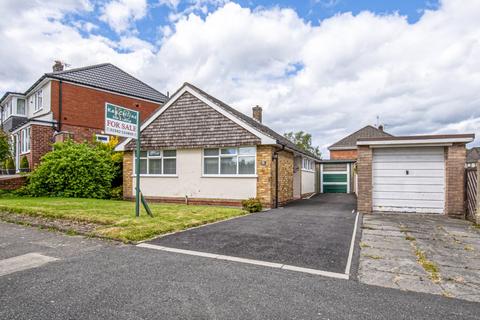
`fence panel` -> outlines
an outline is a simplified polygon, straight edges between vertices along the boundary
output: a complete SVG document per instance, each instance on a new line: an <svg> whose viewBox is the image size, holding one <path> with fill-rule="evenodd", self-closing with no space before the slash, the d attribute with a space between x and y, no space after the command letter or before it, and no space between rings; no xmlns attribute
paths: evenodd
<svg viewBox="0 0 480 320"><path fill-rule="evenodd" d="M466 217L468 220L475 221L477 197L477 168L466 168L465 172L466 174Z"/></svg>

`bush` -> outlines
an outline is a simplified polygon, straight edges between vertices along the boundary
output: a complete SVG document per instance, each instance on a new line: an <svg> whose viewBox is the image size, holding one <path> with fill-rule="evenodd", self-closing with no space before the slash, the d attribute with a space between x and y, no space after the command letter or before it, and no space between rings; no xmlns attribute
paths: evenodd
<svg viewBox="0 0 480 320"><path fill-rule="evenodd" d="M15 171L15 164L12 158L10 157L5 160L5 164L4 165L6 170L10 173L14 173Z"/></svg>
<svg viewBox="0 0 480 320"><path fill-rule="evenodd" d="M111 183L114 176L115 170L111 155L109 152L95 145L90 145L86 143L75 143L71 141L54 144L53 150L42 157L40 165L36 169L29 177L29 183L27 187L28 193L33 196L53 196L87 198L110 198Z"/></svg>
<svg viewBox="0 0 480 320"><path fill-rule="evenodd" d="M123 186L118 186L113 188L112 188L110 192L110 198L113 199L118 200L122 200L123 198Z"/></svg>
<svg viewBox="0 0 480 320"><path fill-rule="evenodd" d="M251 213L256 212L260 212L262 209L262 205L260 201L258 199L254 198L249 198L251 199L244 200L242 201L242 205L243 209Z"/></svg>
<svg viewBox="0 0 480 320"><path fill-rule="evenodd" d="M20 165L20 169L27 170L29 169L29 164L28 160L26 156L24 156L21 158Z"/></svg>
<svg viewBox="0 0 480 320"><path fill-rule="evenodd" d="M0 129L0 162L2 163L10 157L11 157L10 148L11 150L9 143L9 139L5 132L4 131Z"/></svg>

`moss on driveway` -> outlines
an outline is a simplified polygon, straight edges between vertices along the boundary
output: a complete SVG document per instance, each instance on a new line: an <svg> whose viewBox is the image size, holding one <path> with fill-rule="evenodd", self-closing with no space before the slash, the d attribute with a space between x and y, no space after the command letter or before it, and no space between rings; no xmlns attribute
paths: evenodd
<svg viewBox="0 0 480 320"><path fill-rule="evenodd" d="M182 230L204 224L226 219L245 214L246 212L238 208L232 208L213 206L199 206L179 204L168 204L150 203L154 218L148 217L144 211L138 219L134 215L134 203L129 201L67 198L42 198L20 197L9 195L1 195L0 200L0 212L13 213L56 220L65 220L89 223L97 225L90 233L91 235L129 242L135 242L151 238L158 235Z"/></svg>

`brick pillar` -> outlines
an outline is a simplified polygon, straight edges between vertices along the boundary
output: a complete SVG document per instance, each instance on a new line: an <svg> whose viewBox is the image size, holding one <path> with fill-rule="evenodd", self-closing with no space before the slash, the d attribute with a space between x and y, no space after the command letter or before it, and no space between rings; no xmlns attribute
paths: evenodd
<svg viewBox="0 0 480 320"><path fill-rule="evenodd" d="M465 208L464 204L465 198L465 174L466 152L466 148L464 144L453 144L452 146L446 147L445 168L446 172L445 187L445 214L450 216L463 217L465 213Z"/></svg>
<svg viewBox="0 0 480 320"><path fill-rule="evenodd" d="M357 171L358 191L357 206L357 210L362 213L372 213L372 170L373 150L368 146L358 146Z"/></svg>
<svg viewBox="0 0 480 320"><path fill-rule="evenodd" d="M129 199L133 198L133 183L132 179L133 169L133 152L131 151L126 151L124 152L123 163L123 196L125 199Z"/></svg>
<svg viewBox="0 0 480 320"><path fill-rule="evenodd" d="M257 176L256 193L257 197L261 202L264 207L269 208L273 207L274 193L274 164L272 159L273 153L273 146L258 145L257 148Z"/></svg>
<svg viewBox="0 0 480 320"><path fill-rule="evenodd" d="M41 159L44 155L52 150L53 134L54 130L51 126L35 125L31 125L31 129L30 160L30 168L32 169L36 168L39 164Z"/></svg>
<svg viewBox="0 0 480 320"><path fill-rule="evenodd" d="M282 151L278 153L279 157L279 204L283 205L289 201L293 200L293 185L294 163L294 156L292 152L286 151Z"/></svg>

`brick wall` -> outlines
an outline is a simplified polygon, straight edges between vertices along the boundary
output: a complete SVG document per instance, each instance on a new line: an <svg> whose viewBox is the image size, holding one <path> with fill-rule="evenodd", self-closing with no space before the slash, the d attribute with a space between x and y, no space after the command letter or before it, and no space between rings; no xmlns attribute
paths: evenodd
<svg viewBox="0 0 480 320"><path fill-rule="evenodd" d="M466 148L464 144L454 144L451 146L445 148L445 169L446 179L445 202L445 213L450 216L456 216L463 217L465 212L464 202L465 190L465 177L464 170L466 159Z"/></svg>
<svg viewBox="0 0 480 320"><path fill-rule="evenodd" d="M30 169L34 169L40 163L41 157L52 149L53 134L54 130L51 126L31 125L31 144L30 148L31 150L29 158Z"/></svg>
<svg viewBox="0 0 480 320"><path fill-rule="evenodd" d="M0 178L0 190L14 190L18 189L24 185L25 185L26 181L26 176L21 176L17 177L5 178Z"/></svg>
<svg viewBox="0 0 480 320"><path fill-rule="evenodd" d="M129 151L125 151L127 152L124 152L123 161L123 195L125 199L131 199L133 196L133 184L132 180L133 168L133 152Z"/></svg>
<svg viewBox="0 0 480 320"><path fill-rule="evenodd" d="M294 163L294 157L293 153L287 151L283 151L278 153L279 157L278 163L279 167L279 204L283 205L292 200L293 198L293 185ZM275 176L275 170L274 173Z"/></svg>
<svg viewBox="0 0 480 320"><path fill-rule="evenodd" d="M357 150L355 149L351 149L353 150L331 150L330 153L330 159L335 160L353 160L357 159Z"/></svg>
<svg viewBox="0 0 480 320"><path fill-rule="evenodd" d="M256 191L257 197L261 202L264 207L269 208L273 206L274 195L273 192L274 185L273 174L272 170L274 170L273 160L272 160L274 148L272 146L260 145L257 148L257 182Z"/></svg>
<svg viewBox="0 0 480 320"><path fill-rule="evenodd" d="M89 131L88 128L100 130L104 129L105 103L108 102L135 110L140 111L140 117L142 121L152 114L161 104L155 103L97 90L68 83L62 82L62 132L67 128L74 128L79 136L84 137L88 137L87 140L91 139L92 134L97 131ZM59 120L59 81L52 81L51 105L54 119ZM79 128L85 128L84 130Z"/></svg>
<svg viewBox="0 0 480 320"><path fill-rule="evenodd" d="M357 210L362 213L372 213L372 167L373 153L372 149L367 146L359 146L358 149L357 170L358 188L357 206Z"/></svg>

